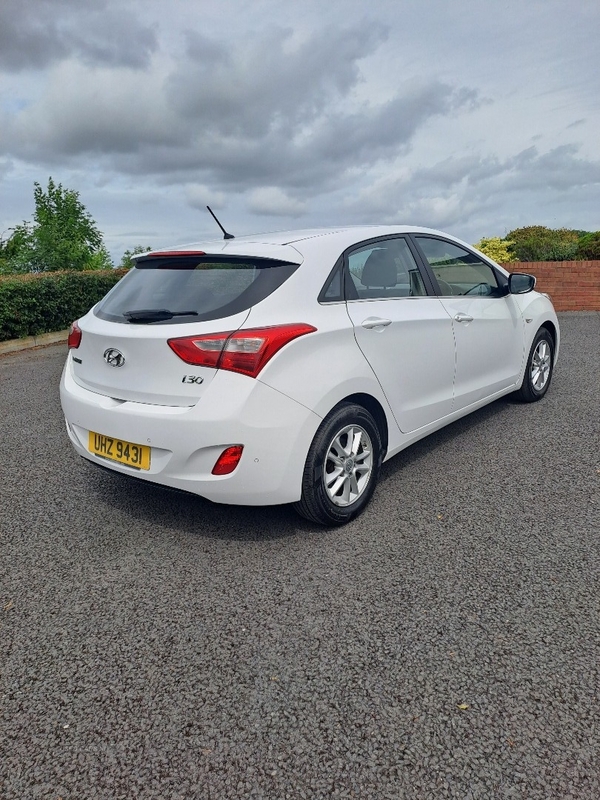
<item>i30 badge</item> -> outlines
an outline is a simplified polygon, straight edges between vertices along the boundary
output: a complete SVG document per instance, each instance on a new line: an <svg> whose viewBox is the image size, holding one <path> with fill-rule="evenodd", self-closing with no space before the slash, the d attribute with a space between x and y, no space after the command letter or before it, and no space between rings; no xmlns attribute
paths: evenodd
<svg viewBox="0 0 600 800"><path fill-rule="evenodd" d="M111 348L104 351L103 357L106 363L111 366L116 367L120 367L124 365L125 359L122 353L116 349Z"/></svg>

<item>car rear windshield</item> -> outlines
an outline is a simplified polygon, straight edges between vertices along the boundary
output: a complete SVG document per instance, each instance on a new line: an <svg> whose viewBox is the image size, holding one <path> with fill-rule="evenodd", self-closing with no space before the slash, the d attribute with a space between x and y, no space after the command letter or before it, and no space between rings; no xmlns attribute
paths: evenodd
<svg viewBox="0 0 600 800"><path fill-rule="evenodd" d="M269 258L196 255L197 256L147 257L139 260L136 265L104 298L94 312L100 319L129 324L176 324L217 319L229 316L248 309L263 300L285 282L300 265Z"/></svg>

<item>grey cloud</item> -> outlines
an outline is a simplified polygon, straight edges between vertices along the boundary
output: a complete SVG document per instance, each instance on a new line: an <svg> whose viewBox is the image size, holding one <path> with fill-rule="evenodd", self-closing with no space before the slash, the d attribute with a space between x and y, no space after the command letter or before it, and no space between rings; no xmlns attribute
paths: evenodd
<svg viewBox="0 0 600 800"><path fill-rule="evenodd" d="M555 148L546 153L540 155L535 147L529 148L505 163L510 171L503 183L505 189L516 191L531 191L542 189L557 191L564 191L592 185L600 185L600 161L591 161L577 156L579 148L575 145L564 145Z"/></svg>
<svg viewBox="0 0 600 800"><path fill-rule="evenodd" d="M139 68L145 66L158 45L155 30L138 22L132 14L111 2L99 0L93 7L76 0L3 0L0 6L0 67L16 72L27 69L40 69L58 61L75 56L90 64L120 65Z"/></svg>
<svg viewBox="0 0 600 800"><path fill-rule="evenodd" d="M0 158L0 180L6 176L9 175L13 168L12 160L4 158Z"/></svg>
<svg viewBox="0 0 600 800"><path fill-rule="evenodd" d="M443 189L457 186L462 183L467 183L472 187L483 182L487 182L506 171L507 167L495 156L482 157L475 154L459 157L451 157L430 167L415 170L410 182L422 187Z"/></svg>
<svg viewBox="0 0 600 800"><path fill-rule="evenodd" d="M208 68L218 63L224 63L226 64L230 62L230 50L224 41L217 41L206 36L198 31L192 30L184 31L184 39L186 43L185 50L187 57L193 62L199 65L204 65Z"/></svg>
<svg viewBox="0 0 600 800"><path fill-rule="evenodd" d="M45 19L47 15L42 12L39 18L32 14L25 4L21 5L17 0L5 0L0 7L0 65L11 72L29 68L41 68L53 60L67 56L67 47L51 21L46 24Z"/></svg>
<svg viewBox="0 0 600 800"><path fill-rule="evenodd" d="M345 96L361 80L357 61L374 52L386 37L386 29L377 23L370 23L359 29L340 29L321 31L297 46L290 44L292 30L273 29L261 37L251 39L244 45L226 46L196 34L188 34L187 57L169 78L167 88L170 104L181 117L201 123L205 131L223 136L239 136L245 139L263 137L271 130L279 130L287 136L298 133L340 98Z"/></svg>
<svg viewBox="0 0 600 800"><path fill-rule="evenodd" d="M494 167L485 168L486 161L474 155L469 155L458 158L450 157L430 168L417 170L413 174L413 182L425 186L450 187L472 178L473 175L480 175L486 171L488 175L494 172Z"/></svg>
<svg viewBox="0 0 600 800"><path fill-rule="evenodd" d="M111 70L93 70L71 62L67 62L55 68L43 94L39 100L16 113L0 115L0 147L20 158L43 164L56 163L75 165L92 156L96 159L104 159L106 167L110 168L110 160L120 153L135 154L144 147L183 144L185 140L177 127L172 125L168 110L146 76L125 69Z"/></svg>
<svg viewBox="0 0 600 800"><path fill-rule="evenodd" d="M292 217L298 217L305 213L307 204L287 195L279 187L261 187L251 192L248 204L249 209L254 213L263 216Z"/></svg>
<svg viewBox="0 0 600 800"><path fill-rule="evenodd" d="M578 157L579 148L575 145L563 145L541 154L536 146L530 147L504 160L492 156L482 157L474 154L460 158L449 158L426 169L415 170L410 177L410 184L427 189L454 190L461 183L466 184L471 192L475 189L479 192L495 190L512 191L531 191L543 188L560 191L600 183L600 162Z"/></svg>
<svg viewBox="0 0 600 800"><path fill-rule="evenodd" d="M139 23L131 13L116 8L103 11L92 10L85 19L85 26L71 33L71 42L76 54L80 55L83 61L91 64L121 66L140 68L147 66L152 55L159 48L155 29Z"/></svg>
<svg viewBox="0 0 600 800"><path fill-rule="evenodd" d="M225 201L225 195L221 192L212 189L204 185L196 184L189 184L185 190L185 196L187 203L190 207L200 209L204 211L208 205L215 209L224 207Z"/></svg>
<svg viewBox="0 0 600 800"><path fill-rule="evenodd" d="M425 169L417 169L399 179L380 180L368 186L347 206L349 213L362 219L410 220L416 223L438 227L468 224L471 218L491 213L492 208L511 208L511 198L517 198L522 206L527 196L535 195L548 205L568 191L576 194L600 185L600 161L592 161L578 156L578 148L574 145L564 145L541 154L536 147L527 148L514 156L503 160L493 157L481 157L475 154L458 158L450 158ZM507 230L512 224L507 220Z"/></svg>
<svg viewBox="0 0 600 800"><path fill-rule="evenodd" d="M165 146L139 150L132 160L124 156L119 158L119 168L136 172L172 173L174 180L190 169L198 180L206 172L220 185L242 190L257 184L277 184L288 188L320 190L333 187L347 170L368 168L383 158L393 158L408 149L417 130L431 118L449 113L456 108L456 94L451 87L433 82L396 97L381 106L365 106L352 114L338 107L306 127L298 136L291 136L273 124L262 136L222 135L215 131L191 128L186 147Z"/></svg>
<svg viewBox="0 0 600 800"><path fill-rule="evenodd" d="M403 87L387 103L357 105L354 92L362 80L360 60L374 53L385 39L387 31L377 23L365 23L359 27L322 31L297 43L286 30L275 29L244 44L211 39L197 33L188 34L186 48L171 73L146 75L115 70L91 70L69 63L56 68L44 98L1 124L4 148L16 155L45 163L61 158L69 164L93 155L104 167L135 175L150 175L163 182L183 181L241 191L263 186L309 195L336 187L345 171L368 168L384 157L393 158L408 148L418 128L432 118L470 108L478 102L475 92L434 81L413 82Z"/></svg>
<svg viewBox="0 0 600 800"><path fill-rule="evenodd" d="M471 101L470 95L461 101L461 94L448 85L436 81L408 89L408 93L399 95L380 107L372 108L368 107L355 114L341 114L329 120L326 129L316 137L315 148L321 157L338 161L347 161L353 157L361 163L396 151L403 146L407 146L419 127L432 117L445 114Z"/></svg>

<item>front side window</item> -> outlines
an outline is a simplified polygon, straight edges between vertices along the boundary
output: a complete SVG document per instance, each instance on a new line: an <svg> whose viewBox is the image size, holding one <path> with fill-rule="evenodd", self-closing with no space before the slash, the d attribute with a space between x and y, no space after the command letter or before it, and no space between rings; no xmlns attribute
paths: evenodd
<svg viewBox="0 0 600 800"><path fill-rule="evenodd" d="M425 237L415 237L417 242L434 274L440 289L442 296L467 295L498 296L499 292L499 286L496 274L490 265L484 262L476 255L459 246L444 240Z"/></svg>
<svg viewBox="0 0 600 800"><path fill-rule="evenodd" d="M285 282L299 265L266 258L179 255L148 257L139 260L134 268L108 293L94 313L100 318L116 322L135 324L176 324L217 319L244 311L263 300Z"/></svg>
<svg viewBox="0 0 600 800"><path fill-rule="evenodd" d="M347 256L348 272L348 299L374 299L425 296L427 292L416 262L405 239L401 238L376 241L353 251Z"/></svg>

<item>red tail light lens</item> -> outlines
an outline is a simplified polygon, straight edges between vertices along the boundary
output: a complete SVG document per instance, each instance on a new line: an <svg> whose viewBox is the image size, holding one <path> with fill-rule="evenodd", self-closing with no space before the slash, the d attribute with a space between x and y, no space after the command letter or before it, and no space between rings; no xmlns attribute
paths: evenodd
<svg viewBox="0 0 600 800"><path fill-rule="evenodd" d="M223 475L232 473L236 468L241 458L243 450L243 445L235 445L237 446L232 446L223 451L217 460L212 470L212 475Z"/></svg>
<svg viewBox="0 0 600 800"><path fill-rule="evenodd" d="M82 332L77 323L77 321L74 321L71 326L67 341L69 349L77 349L81 342L82 336Z"/></svg>
<svg viewBox="0 0 600 800"><path fill-rule="evenodd" d="M151 253L146 256L152 258L175 257L200 256L206 255L205 251L161 251L159 252ZM173 268L181 268L181 264L173 265L172 269Z"/></svg>
<svg viewBox="0 0 600 800"><path fill-rule="evenodd" d="M255 378L272 357L283 347L295 338L316 331L315 327L302 323L284 325L197 336L185 337L168 340L169 347L187 364L223 369L240 373Z"/></svg>

